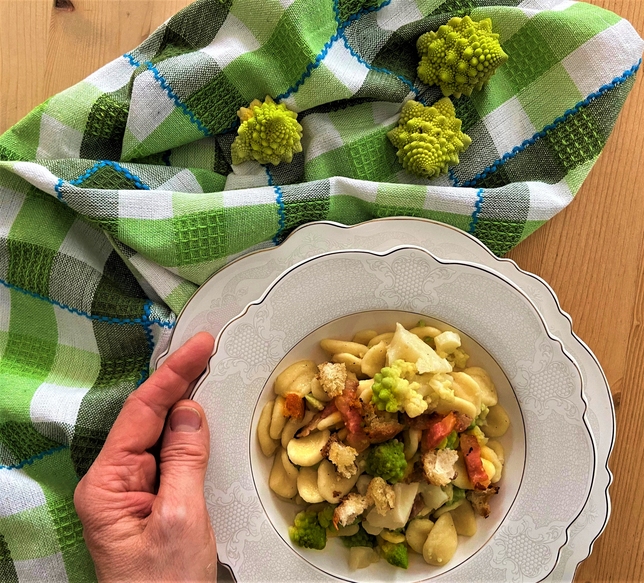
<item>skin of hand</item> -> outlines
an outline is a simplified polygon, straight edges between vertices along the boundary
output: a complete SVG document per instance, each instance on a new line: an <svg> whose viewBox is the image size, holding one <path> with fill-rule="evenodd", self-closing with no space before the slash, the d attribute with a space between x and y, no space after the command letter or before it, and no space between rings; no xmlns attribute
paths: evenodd
<svg viewBox="0 0 644 583"><path fill-rule="evenodd" d="M75 490L74 503L83 526L83 533L100 582L170 581L179 582L216 581L217 559L215 538L208 516L204 495L204 481L209 455L209 430L203 410L196 402L184 399L194 381L204 370L213 348L213 337L206 333L199 333L168 358L165 363L128 397L110 432L102 450ZM161 439L158 459L150 451Z"/></svg>

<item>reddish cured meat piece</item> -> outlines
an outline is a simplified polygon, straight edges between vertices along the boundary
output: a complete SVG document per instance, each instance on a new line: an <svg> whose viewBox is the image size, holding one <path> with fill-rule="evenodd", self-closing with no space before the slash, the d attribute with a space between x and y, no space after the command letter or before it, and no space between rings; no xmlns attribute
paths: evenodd
<svg viewBox="0 0 644 583"><path fill-rule="evenodd" d="M422 450L425 452L435 448L453 431L456 425L456 418L453 412L449 412L444 418L438 415L433 416L429 421L427 428L423 431L422 442Z"/></svg>
<svg viewBox="0 0 644 583"><path fill-rule="evenodd" d="M293 418L297 420L302 420L304 416L304 401L298 394L294 393L288 393L285 395L284 412L284 416L287 417Z"/></svg>
<svg viewBox="0 0 644 583"><path fill-rule="evenodd" d="M467 434L461 434L460 439L460 447L465 459L465 463L469 479L473 486L478 490L486 490L490 483L490 480L483 466L481 458L481 449L478 441L475 436Z"/></svg>
<svg viewBox="0 0 644 583"><path fill-rule="evenodd" d="M357 395L358 382L348 378L345 384L345 388L342 394L335 397L334 402L345 423L345 426L349 432L346 441L350 446L355 448L359 452L363 451L371 444L362 426L362 404Z"/></svg>
<svg viewBox="0 0 644 583"><path fill-rule="evenodd" d="M335 403L332 401L326 405L326 406L321 412L315 415L308 425L299 430L296 434L298 438L307 436L316 429L318 425L321 420L336 412L337 410Z"/></svg>

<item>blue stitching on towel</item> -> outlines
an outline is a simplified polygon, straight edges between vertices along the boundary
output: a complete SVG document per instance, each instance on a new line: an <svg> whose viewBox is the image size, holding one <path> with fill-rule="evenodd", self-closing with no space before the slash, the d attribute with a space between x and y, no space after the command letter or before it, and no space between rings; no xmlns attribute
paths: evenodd
<svg viewBox="0 0 644 583"><path fill-rule="evenodd" d="M475 208L472 214L471 219L470 225L468 231L471 234L473 234L479 219L479 217L482 207L484 193L484 189L480 188L477 192L477 199L475 203Z"/></svg>
<svg viewBox="0 0 644 583"><path fill-rule="evenodd" d="M172 99L176 106L180 108L189 118L191 122L195 124L202 133L207 137L211 136L211 132L183 102L179 98L174 92L167 81L154 65L152 62L148 61L144 63L148 69L152 72L155 78L166 92L168 96Z"/></svg>
<svg viewBox="0 0 644 583"><path fill-rule="evenodd" d="M183 102L179 98L174 92L167 81L151 61L147 61L142 64L138 61L129 53L125 53L123 56L129 61L131 65L135 67L144 66L153 73L156 80L175 104L178 107L188 116L191 122L195 124L202 133L207 136L212 136L211 132Z"/></svg>
<svg viewBox="0 0 644 583"><path fill-rule="evenodd" d="M64 183L63 179L59 178L57 183L54 187L55 192L57 193L57 197L58 199L66 204L66 201L63 200L62 187Z"/></svg>
<svg viewBox="0 0 644 583"><path fill-rule="evenodd" d="M272 175L268 166L265 166L265 170L268 178L268 183L274 190L276 194L276 203L278 206L278 229L273 239L273 244L278 245L280 241L280 237L285 227L285 207L283 199L283 192L280 186L275 184Z"/></svg>
<svg viewBox="0 0 644 583"><path fill-rule="evenodd" d="M305 71L293 86L289 87L285 92L275 97L275 101L278 102L287 98L297 91L304 82L321 63L334 43L343 37L344 31L349 24L366 14L380 10L389 4L393 0L387 0L377 7L363 9L350 17L343 23L340 21L338 0L334 0L333 6L336 22L338 27L335 33L323 47L321 51L316 57L314 61L308 64Z"/></svg>
<svg viewBox="0 0 644 583"><path fill-rule="evenodd" d="M118 172L124 175L128 179L133 181L136 187L141 190L150 190L150 187L144 183L142 181L138 176L133 174L118 163L108 160L102 160L97 163L91 168L84 173L84 174L73 180L67 181L71 184L77 186L82 184L87 179L101 168L107 166L111 167Z"/></svg>
<svg viewBox="0 0 644 583"><path fill-rule="evenodd" d="M152 332L151 327L153 320L150 316L151 316L151 311L152 301L148 300L144 306L144 313L143 324L142 324L150 353L152 353L154 349L154 340Z"/></svg>
<svg viewBox="0 0 644 583"><path fill-rule="evenodd" d="M104 316L100 316L91 314L64 304L56 300L25 289L10 283L4 280L0 279L0 284L9 289L11 289L40 300L51 304L77 315L93 320L122 325L133 324L145 324L146 320L143 318L119 318ZM170 322L165 322L158 319L150 319L146 321L151 324L154 323L165 328L174 328L174 323Z"/></svg>
<svg viewBox="0 0 644 583"><path fill-rule="evenodd" d="M46 456L50 455L66 449L70 449L68 445L61 445L42 452L22 461L17 464L7 465L0 465L0 470L18 470L37 461L42 459Z"/></svg>
<svg viewBox="0 0 644 583"><path fill-rule="evenodd" d="M392 71L384 68L375 67L367 62L353 49L344 35L343 31L340 36L344 42L345 47L349 50L350 54L359 62L369 69L378 72L384 73L393 76L408 86L417 97L420 91L415 87L411 81L402 76L398 75Z"/></svg>
<svg viewBox="0 0 644 583"><path fill-rule="evenodd" d="M599 90L591 94L586 98L578 103L540 131L536 133L530 138L523 141L521 145L515 147L482 171L469 180L459 183L453 172L450 171L450 176L455 186L459 186L466 187L475 186L478 181L487 177L527 148L546 136L548 132L552 131L558 127L572 116L601 96L620 85L636 74L642 63L642 58L635 65L618 77L614 78L611 82L600 87Z"/></svg>

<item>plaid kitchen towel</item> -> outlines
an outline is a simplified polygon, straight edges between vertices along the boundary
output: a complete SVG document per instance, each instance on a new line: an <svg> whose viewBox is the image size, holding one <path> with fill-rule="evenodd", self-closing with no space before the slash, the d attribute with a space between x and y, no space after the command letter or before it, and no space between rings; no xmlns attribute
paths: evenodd
<svg viewBox="0 0 644 583"><path fill-rule="evenodd" d="M323 218L350 224L382 216L405 215L437 219L473 233L498 254L505 253L570 202L605 144L638 71L643 43L630 24L612 13L587 4L553 0L199 0L162 25L145 43L43 104L0 138L0 581L91 581L95 576L71 498L75 485L91 464L126 396L146 378L152 353L166 345L176 314L204 280L238 253L279 243L295 226ZM481 92L453 101L473 144L449 175L426 182L404 172L385 133L396 125L402 103L411 98L431 105L441 94L417 80L416 38L465 13L477 20L490 16L509 59ZM238 126L237 109L268 94L297 112L304 131L303 150L290 164L263 167L253 161L232 167L229 151Z"/></svg>

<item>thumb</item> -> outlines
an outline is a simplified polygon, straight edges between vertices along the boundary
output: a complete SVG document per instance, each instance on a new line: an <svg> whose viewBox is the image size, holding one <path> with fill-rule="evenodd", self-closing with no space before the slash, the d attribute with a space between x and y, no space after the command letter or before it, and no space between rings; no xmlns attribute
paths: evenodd
<svg viewBox="0 0 644 583"><path fill-rule="evenodd" d="M204 412L200 405L190 400L182 400L175 404L170 413L163 436L160 453L160 475L159 496L163 497L168 496L181 499L188 499L203 492L204 481L210 452L209 431Z"/></svg>

